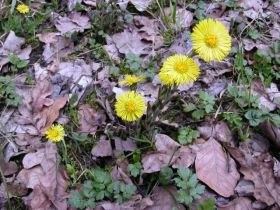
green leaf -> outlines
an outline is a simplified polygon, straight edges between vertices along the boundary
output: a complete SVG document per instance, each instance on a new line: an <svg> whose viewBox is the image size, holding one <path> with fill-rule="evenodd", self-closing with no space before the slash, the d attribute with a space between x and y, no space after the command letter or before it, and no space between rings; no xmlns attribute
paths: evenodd
<svg viewBox="0 0 280 210"><path fill-rule="evenodd" d="M203 201L204 202L196 205L197 210L215 210L216 208L215 204L215 200L214 200L210 198L206 199Z"/></svg>
<svg viewBox="0 0 280 210"><path fill-rule="evenodd" d="M264 118L262 113L258 110L252 110L252 109L248 111L245 114L246 119L250 120L249 121L249 124L252 126L256 126L258 125L266 119Z"/></svg>
<svg viewBox="0 0 280 210"><path fill-rule="evenodd" d="M174 174L173 175L173 171L170 167L166 166L167 167L162 168L159 174L159 182L163 185L168 185L170 182Z"/></svg>
<svg viewBox="0 0 280 210"><path fill-rule="evenodd" d="M128 166L128 170L130 174L134 177L137 177L140 173L142 167L140 162L137 162L133 164L129 164Z"/></svg>
<svg viewBox="0 0 280 210"><path fill-rule="evenodd" d="M196 104L190 103L186 104L185 103L183 111L186 112L190 112L196 109L197 107L194 105Z"/></svg>
<svg viewBox="0 0 280 210"><path fill-rule="evenodd" d="M177 138L180 144L184 145L192 143L193 140L199 137L199 132L195 130L193 130L189 127L182 127L179 131L179 133L178 138Z"/></svg>
<svg viewBox="0 0 280 210"><path fill-rule="evenodd" d="M199 120L203 118L205 114L205 111L201 109L197 109L199 110L194 110L196 111L192 112L192 118L196 119L194 120Z"/></svg>

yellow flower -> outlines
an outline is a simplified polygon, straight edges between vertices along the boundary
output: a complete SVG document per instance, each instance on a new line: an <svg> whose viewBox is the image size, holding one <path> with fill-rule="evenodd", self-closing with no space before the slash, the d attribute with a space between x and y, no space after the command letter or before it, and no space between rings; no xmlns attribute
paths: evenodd
<svg viewBox="0 0 280 210"><path fill-rule="evenodd" d="M55 125L52 125L45 133L47 139L53 142L59 142L63 140L65 135L65 132L63 126L59 124Z"/></svg>
<svg viewBox="0 0 280 210"><path fill-rule="evenodd" d="M30 13L29 12L29 7L27 5L23 4L19 4L16 9L17 9L18 12L22 14Z"/></svg>
<svg viewBox="0 0 280 210"><path fill-rule="evenodd" d="M165 62L164 62L159 74L159 77L161 81L164 85L175 85L188 84L192 81L196 81L200 73L199 67L198 66L193 59L181 54L177 54L167 58Z"/></svg>
<svg viewBox="0 0 280 210"><path fill-rule="evenodd" d="M117 102L115 104L115 108L117 116L121 118L122 120L132 122L130 121L134 121L142 117L146 109L146 105L143 97L139 94L134 91L130 91L122 94L117 98Z"/></svg>
<svg viewBox="0 0 280 210"><path fill-rule="evenodd" d="M201 21L195 26L193 31L191 35L191 38L193 42L193 47L196 53L198 53L199 57L208 62L211 61L220 61L224 59L229 53L231 49L231 38L227 29L222 23L213 19L209 18Z"/></svg>
<svg viewBox="0 0 280 210"><path fill-rule="evenodd" d="M125 75L125 76L124 80L120 81L120 85L129 86L133 85L144 80L144 77L143 76L129 75Z"/></svg>

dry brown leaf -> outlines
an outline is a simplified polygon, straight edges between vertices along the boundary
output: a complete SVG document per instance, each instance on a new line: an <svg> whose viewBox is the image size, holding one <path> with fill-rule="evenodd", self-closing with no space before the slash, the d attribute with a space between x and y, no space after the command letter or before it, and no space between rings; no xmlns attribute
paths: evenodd
<svg viewBox="0 0 280 210"><path fill-rule="evenodd" d="M136 55L145 55L149 54L150 50L149 51L150 45L141 41L141 37L139 35L136 31L131 32L127 30L124 30L124 31L113 35L112 37L112 41L113 41L116 47L120 53L125 54L132 53Z"/></svg>
<svg viewBox="0 0 280 210"><path fill-rule="evenodd" d="M45 40L46 42L44 48L43 54L43 59L48 63L52 62L53 60L60 59L65 57L74 51L74 45L71 39L57 34L55 38L53 37L54 35L52 34L52 40L46 40L42 39L44 43ZM54 41L53 43L54 39L56 39L55 43Z"/></svg>
<svg viewBox="0 0 280 210"><path fill-rule="evenodd" d="M22 49L21 48L24 43L25 43L25 39L20 37L17 37L13 31L10 31L3 45L0 49L0 70L1 70L3 65L7 64L9 62L8 55L12 53L16 55L21 59L24 60L28 60L29 58L29 56L32 50L32 48L29 44L26 48Z"/></svg>
<svg viewBox="0 0 280 210"><path fill-rule="evenodd" d="M240 196L252 196L254 191L254 185L252 181L241 179L237 185L235 189L235 192Z"/></svg>
<svg viewBox="0 0 280 210"><path fill-rule="evenodd" d="M82 32L86 29L89 29L91 26L89 17L81 14L82 13L77 12L73 12L67 17L58 16L54 21L54 23L58 31L59 31L63 34L68 33L78 32Z"/></svg>
<svg viewBox="0 0 280 210"><path fill-rule="evenodd" d="M121 9L125 10L127 6L127 5L129 2L134 5L137 10L141 12L145 11L148 7L154 0L117 0L118 4L119 5Z"/></svg>
<svg viewBox="0 0 280 210"><path fill-rule="evenodd" d="M16 173L18 169L16 162L13 161L5 162L2 160L1 159L2 164L1 162L1 169L3 170L4 174L4 176L8 176L12 175Z"/></svg>
<svg viewBox="0 0 280 210"><path fill-rule="evenodd" d="M164 134L157 134L155 137L155 145L157 149L157 151L162 152L164 152L170 154L175 153L175 152L180 145L180 144L175 141L168 136Z"/></svg>
<svg viewBox="0 0 280 210"><path fill-rule="evenodd" d="M262 129L260 129L263 134L274 144L279 148L280 148L280 128L279 128L269 121L266 121L262 123L261 122L260 127Z"/></svg>
<svg viewBox="0 0 280 210"><path fill-rule="evenodd" d="M38 81L36 86L35 87L32 92L32 100L33 98L32 107L32 111L35 113L41 111L44 106L49 106L53 104L54 100L46 97L51 95L53 91L53 89L51 85L47 80L42 80L44 81Z"/></svg>
<svg viewBox="0 0 280 210"><path fill-rule="evenodd" d="M152 193L151 198L154 203L154 204L144 209L145 210L170 210L174 208L175 208L179 210L185 210L184 206L180 204L178 204L176 200L173 198L176 198L176 188L174 187L169 187L165 188L159 187L155 187Z"/></svg>
<svg viewBox="0 0 280 210"><path fill-rule="evenodd" d="M22 161L23 166L25 169L29 169L35 166L40 164L42 161L45 155L45 153L44 155L45 149L39 149L35 152L31 152L25 155Z"/></svg>
<svg viewBox="0 0 280 210"><path fill-rule="evenodd" d="M111 156L113 155L112 148L110 141L111 140L100 139L97 143L92 149L91 154L92 154L94 159L97 157L106 157Z"/></svg>
<svg viewBox="0 0 280 210"><path fill-rule="evenodd" d="M187 167L187 168L193 164L195 160L196 155L194 151L190 148L186 146L182 146L174 155L174 162L172 163L172 167L175 168L183 167Z"/></svg>
<svg viewBox="0 0 280 210"><path fill-rule="evenodd" d="M67 203L66 198L68 194L66 193L67 185L63 173L59 170L57 166L58 162L58 158L57 149L56 145L50 142L46 142L44 150L44 158L39 158L42 162L38 165L29 169L24 169L18 174L17 179L19 182L25 184L26 187L33 189L33 192L28 196L24 198L26 205L30 207L30 209L34 210L43 209L41 210L52 208L52 209L67 210Z"/></svg>
<svg viewBox="0 0 280 210"><path fill-rule="evenodd" d="M254 153L248 144L242 143L239 148L227 147L227 149L234 158L238 161L241 166L240 171L244 176L244 179L252 181L254 184L254 197L259 201L261 201L269 205L276 203L280 206L280 184L274 176L273 166L274 166L273 158L271 157L269 153L260 153L254 154Z"/></svg>
<svg viewBox="0 0 280 210"><path fill-rule="evenodd" d="M156 49L161 48L164 42L163 38L159 33L159 22L156 20L155 19L151 19L145 16L134 16L134 22L137 28L139 28L138 31L138 33L142 40L149 42L150 42L153 44L153 48Z"/></svg>
<svg viewBox="0 0 280 210"><path fill-rule="evenodd" d="M58 36L61 35L57 32L49 32L40 34L35 35L39 38L40 41L45 43L46 44L54 43L58 41Z"/></svg>
<svg viewBox="0 0 280 210"><path fill-rule="evenodd" d="M47 129L52 125L57 118L58 118L60 109L64 107L68 99L68 96L66 96L56 99L52 105L43 109L43 110L35 115L33 119L34 119L34 123L36 128L43 134L45 131Z"/></svg>
<svg viewBox="0 0 280 210"><path fill-rule="evenodd" d="M153 153L147 154L142 157L142 164L143 168L142 173L151 173L159 171L164 167L168 165L170 161L171 162L172 162L171 157L172 159L172 154L168 154L157 152Z"/></svg>
<svg viewBox="0 0 280 210"><path fill-rule="evenodd" d="M195 162L195 166L196 172L198 179L205 183L212 189L219 194L225 197L228 197L234 194L234 189L238 180L239 180L240 176L236 168L236 165L233 159L227 156L224 152L221 146L214 138L210 138L208 141L201 145L201 147L197 154Z"/></svg>
<svg viewBox="0 0 280 210"><path fill-rule="evenodd" d="M137 147L135 143L136 142L132 142L134 141L130 139L124 140L122 140L122 139L118 137L114 137L115 149L117 153L118 153L126 151L134 151Z"/></svg>
<svg viewBox="0 0 280 210"><path fill-rule="evenodd" d="M232 201L226 205L222 206L224 207L219 207L218 210L253 210L252 203L250 199L244 197L241 197L237 198Z"/></svg>
<svg viewBox="0 0 280 210"><path fill-rule="evenodd" d="M84 133L88 133L94 135L96 134L97 129L103 125L104 125L106 119L106 115L103 112L99 111L98 112L89 106L90 105L84 104L86 105L81 105L79 108L78 115L79 113L79 126L78 131Z"/></svg>

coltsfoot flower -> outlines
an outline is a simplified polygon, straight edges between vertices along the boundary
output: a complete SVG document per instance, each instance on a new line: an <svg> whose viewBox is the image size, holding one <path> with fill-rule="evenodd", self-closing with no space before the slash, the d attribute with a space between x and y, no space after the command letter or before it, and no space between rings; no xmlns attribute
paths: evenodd
<svg viewBox="0 0 280 210"><path fill-rule="evenodd" d="M175 85L188 84L193 81L196 81L200 73L199 67L193 59L181 54L177 54L167 58L164 62L162 67L160 70L159 77L161 81L164 85Z"/></svg>
<svg viewBox="0 0 280 210"><path fill-rule="evenodd" d="M45 133L46 138L51 141L54 142L59 142L63 140L65 135L65 132L63 126L59 124L55 125L52 125Z"/></svg>
<svg viewBox="0 0 280 210"><path fill-rule="evenodd" d="M213 19L209 18L201 21L194 27L191 37L193 44L193 48L196 53L198 53L199 57L207 62L212 61L220 61L224 59L229 53L231 49L231 37L226 27L220 22Z"/></svg>
<svg viewBox="0 0 280 210"><path fill-rule="evenodd" d="M144 80L144 77L143 76L129 75L125 75L125 77L121 82L120 80L120 85L127 86L131 86L135 84Z"/></svg>
<svg viewBox="0 0 280 210"><path fill-rule="evenodd" d="M122 120L131 122L136 120L142 117L145 112L146 108L145 100L144 99L142 95L137 93L134 91L130 91L122 94L117 98L117 102L115 104L115 108L117 116L121 118Z"/></svg>
<svg viewBox="0 0 280 210"><path fill-rule="evenodd" d="M17 9L18 12L22 14L24 14L29 13L29 9L30 10L28 6L25 4L19 4L16 9Z"/></svg>

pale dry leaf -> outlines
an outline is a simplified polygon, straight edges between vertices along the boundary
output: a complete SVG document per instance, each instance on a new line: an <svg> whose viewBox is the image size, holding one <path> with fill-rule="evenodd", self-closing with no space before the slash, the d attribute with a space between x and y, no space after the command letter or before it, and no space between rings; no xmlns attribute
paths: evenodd
<svg viewBox="0 0 280 210"><path fill-rule="evenodd" d="M149 48L150 48L149 44L145 43L142 40L141 42L141 38L139 35L136 31L131 32L127 30L123 30L125 31L112 35L112 39L116 47L120 53L125 54L132 53L136 55L145 55L149 54Z"/></svg>
<svg viewBox="0 0 280 210"><path fill-rule="evenodd" d="M271 122L267 120L260 124L261 132L273 143L276 147L280 148L280 128L276 126Z"/></svg>
<svg viewBox="0 0 280 210"><path fill-rule="evenodd" d="M158 21L154 19L151 19L145 16L134 16L134 22L136 26L138 29L138 33L142 40L153 43L152 44L154 49L157 49L163 46L164 41L162 36L159 33L160 26Z"/></svg>
<svg viewBox="0 0 280 210"><path fill-rule="evenodd" d="M253 210L252 203L253 202L249 199L245 197L240 197L238 198L237 198L232 201L226 205L222 206L224 207L219 207L218 210Z"/></svg>
<svg viewBox="0 0 280 210"><path fill-rule="evenodd" d="M148 7L154 0L130 0L130 2L134 5L137 10L141 12L146 10Z"/></svg>
<svg viewBox="0 0 280 210"><path fill-rule="evenodd" d="M94 136L98 128L104 125L106 119L106 115L101 111L97 111L94 109L90 107L90 105L85 104L80 106L78 111L79 121L79 126L78 131L82 133L88 133Z"/></svg>
<svg viewBox="0 0 280 210"><path fill-rule="evenodd" d="M8 57L11 53L17 55L20 59L24 60L28 60L29 58L29 56L32 50L32 48L29 44L26 48L23 49L21 48L24 43L25 43L25 39L20 37L17 37L13 31L10 31L3 45L0 49L0 70L1 70L3 65L7 64L9 61Z"/></svg>
<svg viewBox="0 0 280 210"><path fill-rule="evenodd" d="M61 35L57 32L47 32L45 33L35 35L39 38L39 40L42 42L46 44L54 43L58 41L58 36Z"/></svg>
<svg viewBox="0 0 280 210"><path fill-rule="evenodd" d="M234 194L234 189L240 176L236 168L236 165L233 159L227 156L224 152L221 146L214 138L210 138L208 141L201 145L200 149L197 153L195 164L196 173L199 180L203 182L216 192L224 197L228 197Z"/></svg>
<svg viewBox="0 0 280 210"><path fill-rule="evenodd" d="M193 19L193 13L183 8L178 8L176 11L176 24L179 28L184 29L185 29L189 28Z"/></svg>
<svg viewBox="0 0 280 210"><path fill-rule="evenodd" d="M75 59L77 60L65 62L61 62L58 64L57 69L58 74L66 78L67 79L71 80L71 84L70 89L71 94L69 95L70 99L72 95L77 95L77 102L81 99L87 88L91 85L93 80L92 77L92 65L86 64L85 60L79 59Z"/></svg>
<svg viewBox="0 0 280 210"><path fill-rule="evenodd" d="M182 146L182 147L178 149L178 150L174 155L174 161L172 165L173 168L185 167L187 168L193 164L195 160L196 155L194 151L190 148L186 146Z"/></svg>
<svg viewBox="0 0 280 210"><path fill-rule="evenodd" d="M80 3L79 4L83 1L81 0L68 0L67 3L67 7L69 11L71 11L75 8L76 4Z"/></svg>
<svg viewBox="0 0 280 210"><path fill-rule="evenodd" d="M92 153L94 160L97 157L108 157L113 155L112 147L110 141L111 140L109 140L102 139L98 141L96 145L92 148L91 155Z"/></svg>
<svg viewBox="0 0 280 210"><path fill-rule="evenodd" d="M31 152L25 155L22 161L23 166L25 169L29 169L35 166L40 164L42 161L45 155L45 153L44 155L45 149L39 149L35 152Z"/></svg>
<svg viewBox="0 0 280 210"><path fill-rule="evenodd" d="M163 167L167 166L169 163L170 161L172 164L172 154L169 155L164 153L156 152L154 153L152 153L143 155L142 160L142 164L143 168L142 173L152 173L160 171Z"/></svg>
<svg viewBox="0 0 280 210"><path fill-rule="evenodd" d="M157 151L161 152L170 153L175 153L175 152L180 145L179 143L175 141L171 138L168 136L164 134L157 134L155 137L155 144Z"/></svg>
<svg viewBox="0 0 280 210"><path fill-rule="evenodd" d="M17 176L17 180L21 183L22 183L28 188L33 189L36 187L34 186L40 185L40 177L44 175L44 172L41 166L36 166L30 169L22 169Z"/></svg>
<svg viewBox="0 0 280 210"><path fill-rule="evenodd" d="M175 187L169 187L165 188L159 187L155 187L152 192L151 197L152 201L154 202L153 205L150 206L144 209L145 210L170 210L174 208L178 209L179 210L185 210L185 208L182 204L178 204L175 198L176 198L177 194L177 191Z"/></svg>
<svg viewBox="0 0 280 210"><path fill-rule="evenodd" d="M49 63L56 59L59 59L67 57L70 53L74 52L74 45L71 39L57 34L56 39L58 41L54 42L49 42L45 43L43 54L43 59L48 63Z"/></svg>
<svg viewBox="0 0 280 210"><path fill-rule="evenodd" d="M128 151L132 152L132 151L136 150L137 147L134 141L130 139L124 140L122 140L122 139L118 137L114 137L115 149L117 153L124 152L124 151Z"/></svg>
<svg viewBox="0 0 280 210"><path fill-rule="evenodd" d="M82 32L86 29L89 29L91 26L89 17L81 14L82 13L77 12L73 12L67 17L58 16L54 21L54 23L58 31L59 31L63 34L68 33L78 32Z"/></svg>

